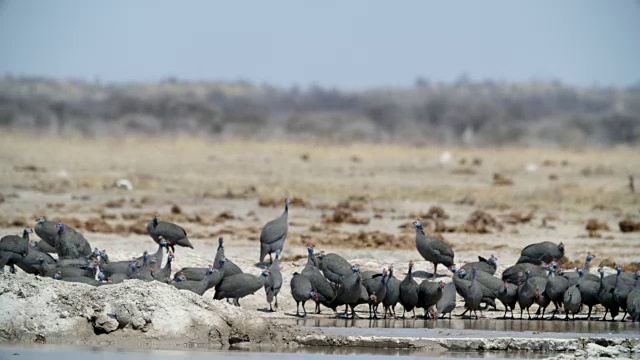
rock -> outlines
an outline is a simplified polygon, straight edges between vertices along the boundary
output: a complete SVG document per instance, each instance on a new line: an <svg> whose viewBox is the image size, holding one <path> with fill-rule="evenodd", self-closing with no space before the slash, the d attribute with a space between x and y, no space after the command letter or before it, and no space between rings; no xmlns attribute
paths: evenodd
<svg viewBox="0 0 640 360"><path fill-rule="evenodd" d="M108 333L112 332L118 329L119 325L117 320L110 317L105 314L101 314L94 320L94 327L97 333L102 333L100 332Z"/></svg>

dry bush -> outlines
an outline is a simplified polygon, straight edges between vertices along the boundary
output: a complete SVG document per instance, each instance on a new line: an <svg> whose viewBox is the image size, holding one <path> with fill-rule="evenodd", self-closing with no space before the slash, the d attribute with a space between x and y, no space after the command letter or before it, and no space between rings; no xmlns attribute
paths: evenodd
<svg viewBox="0 0 640 360"><path fill-rule="evenodd" d="M634 221L630 219L625 219L619 222L619 227L622 233L623 232L635 232L640 231L640 221Z"/></svg>
<svg viewBox="0 0 640 360"><path fill-rule="evenodd" d="M115 200L111 200L107 201L104 205L104 207L109 208L122 208L126 202L127 201L123 198L122 198Z"/></svg>
<svg viewBox="0 0 640 360"><path fill-rule="evenodd" d="M533 210L525 214L521 212L517 211L512 212L504 215L500 215L503 222L509 224L514 225L526 223L530 222L534 217L534 212Z"/></svg>
<svg viewBox="0 0 640 360"><path fill-rule="evenodd" d="M503 231L503 225L499 222L490 214L482 210L476 210L469 216L465 223L465 232L484 233L491 233L489 227L499 231Z"/></svg>
<svg viewBox="0 0 640 360"><path fill-rule="evenodd" d="M493 176L493 185L496 186L511 186L514 184L513 180L502 174L498 173L494 173Z"/></svg>
<svg viewBox="0 0 640 360"><path fill-rule="evenodd" d="M618 207L610 205L601 204L597 204L592 207L592 211L612 211L620 213L622 212L622 209Z"/></svg>
<svg viewBox="0 0 640 360"><path fill-rule="evenodd" d="M14 171L19 172L44 172L48 171L44 168L41 168L31 164L27 165L18 165L14 166Z"/></svg>
<svg viewBox="0 0 640 360"><path fill-rule="evenodd" d="M476 175L477 173L474 169L467 167L458 167L451 170L450 173L454 175Z"/></svg>
<svg viewBox="0 0 640 360"><path fill-rule="evenodd" d="M572 260L574 261L569 260L566 256L564 256L556 262L558 263L558 264L561 268L566 269L570 269L581 268L584 264L584 260Z"/></svg>
<svg viewBox="0 0 640 360"><path fill-rule="evenodd" d="M553 173L551 175L550 173L548 177L550 181L555 181L559 179L559 176L557 174Z"/></svg>
<svg viewBox="0 0 640 360"><path fill-rule="evenodd" d="M587 220L587 225L586 223L585 229L590 232L603 231L609 231L610 229L606 222L600 221L598 219L592 218Z"/></svg>
<svg viewBox="0 0 640 360"><path fill-rule="evenodd" d="M172 214L182 214L182 210L181 207L176 204L173 204L170 210Z"/></svg>
<svg viewBox="0 0 640 360"><path fill-rule="evenodd" d="M633 262L629 263L623 264L620 265L623 271L630 272L636 272L640 271L640 262Z"/></svg>
<svg viewBox="0 0 640 360"><path fill-rule="evenodd" d="M599 267L608 267L615 268L616 264L617 263L609 258L605 258L600 260Z"/></svg>
<svg viewBox="0 0 640 360"><path fill-rule="evenodd" d="M257 204L261 207L283 207L284 203L284 198L274 198L260 197ZM289 198L290 206L295 207L303 207L303 208L308 206L307 202L301 198L297 197Z"/></svg>
<svg viewBox="0 0 640 360"><path fill-rule="evenodd" d="M439 206L431 206L425 214L425 212L417 213L411 213L409 214L409 218L413 219L417 218L422 219L449 219L449 216L443 208Z"/></svg>
<svg viewBox="0 0 640 360"><path fill-rule="evenodd" d="M114 233L114 228L104 220L100 218L91 218L82 224L82 229L92 232L105 233Z"/></svg>
<svg viewBox="0 0 640 360"><path fill-rule="evenodd" d="M291 262L300 260L304 259L308 257L307 255L297 254L296 255L288 256L282 256L279 261L284 262Z"/></svg>
<svg viewBox="0 0 640 360"><path fill-rule="evenodd" d="M323 222L327 224L336 223L346 223L358 225L367 225L370 221L370 217L360 217L356 216L350 211L344 208L336 207L332 215L323 215L322 218Z"/></svg>

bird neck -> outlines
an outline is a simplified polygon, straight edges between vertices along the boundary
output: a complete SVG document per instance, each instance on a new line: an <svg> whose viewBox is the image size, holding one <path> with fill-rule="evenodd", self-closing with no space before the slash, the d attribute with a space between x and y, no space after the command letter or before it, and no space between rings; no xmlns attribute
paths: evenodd
<svg viewBox="0 0 640 360"><path fill-rule="evenodd" d="M154 217L153 220L153 227L157 227L158 225L158 221L157 217Z"/></svg>

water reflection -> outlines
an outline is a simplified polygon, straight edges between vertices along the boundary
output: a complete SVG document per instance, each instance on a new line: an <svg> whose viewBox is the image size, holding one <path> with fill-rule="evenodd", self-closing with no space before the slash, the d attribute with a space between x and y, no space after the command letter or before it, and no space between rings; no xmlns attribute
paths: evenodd
<svg viewBox="0 0 640 360"><path fill-rule="evenodd" d="M640 332L640 324L628 322L593 321L579 320L575 321L521 320L481 319L477 320L467 319L448 319L428 320L407 318L409 319L347 319L325 318L310 318L308 319L279 319L278 322L287 324L294 323L301 326L327 328L394 329L414 329L411 336L421 336L419 329L432 330L468 330L498 332L511 332L536 334L555 333L569 334L566 336L574 336L581 334L618 335L633 334L637 336ZM389 331L385 331L385 335L392 335Z"/></svg>

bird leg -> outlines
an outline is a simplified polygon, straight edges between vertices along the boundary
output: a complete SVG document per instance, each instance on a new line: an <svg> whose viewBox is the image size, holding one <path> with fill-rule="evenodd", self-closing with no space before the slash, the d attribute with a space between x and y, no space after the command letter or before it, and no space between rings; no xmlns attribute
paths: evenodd
<svg viewBox="0 0 640 360"><path fill-rule="evenodd" d="M278 299L276 294L275 297L275 308L277 309L279 308L278 303Z"/></svg>
<svg viewBox="0 0 640 360"><path fill-rule="evenodd" d="M316 306L315 311L316 314L320 314L320 303L318 302L316 302Z"/></svg>
<svg viewBox="0 0 640 360"><path fill-rule="evenodd" d="M296 301L296 316L300 317L298 316L300 316L299 311L299 303L300 302Z"/></svg>
<svg viewBox="0 0 640 360"><path fill-rule="evenodd" d="M592 310L592 306L589 306L588 316L586 320L590 320L590 318Z"/></svg>
<svg viewBox="0 0 640 360"><path fill-rule="evenodd" d="M605 313L602 319L600 320L602 321L606 321L606 317L608 313L609 309L608 311L608 308L605 308ZM613 320L613 317L612 318Z"/></svg>
<svg viewBox="0 0 640 360"><path fill-rule="evenodd" d="M305 307L305 302L302 302L302 306L304 313L303 317L306 317L307 315L307 313Z"/></svg>
<svg viewBox="0 0 640 360"><path fill-rule="evenodd" d="M523 313L524 309L521 308L521 315L520 319L523 319Z"/></svg>
<svg viewBox="0 0 640 360"><path fill-rule="evenodd" d="M435 279L437 276L437 267L438 263L434 263L434 269L433 278Z"/></svg>
<svg viewBox="0 0 640 360"><path fill-rule="evenodd" d="M527 307L528 319L529 320L531 320L531 316L529 311L529 307Z"/></svg>

